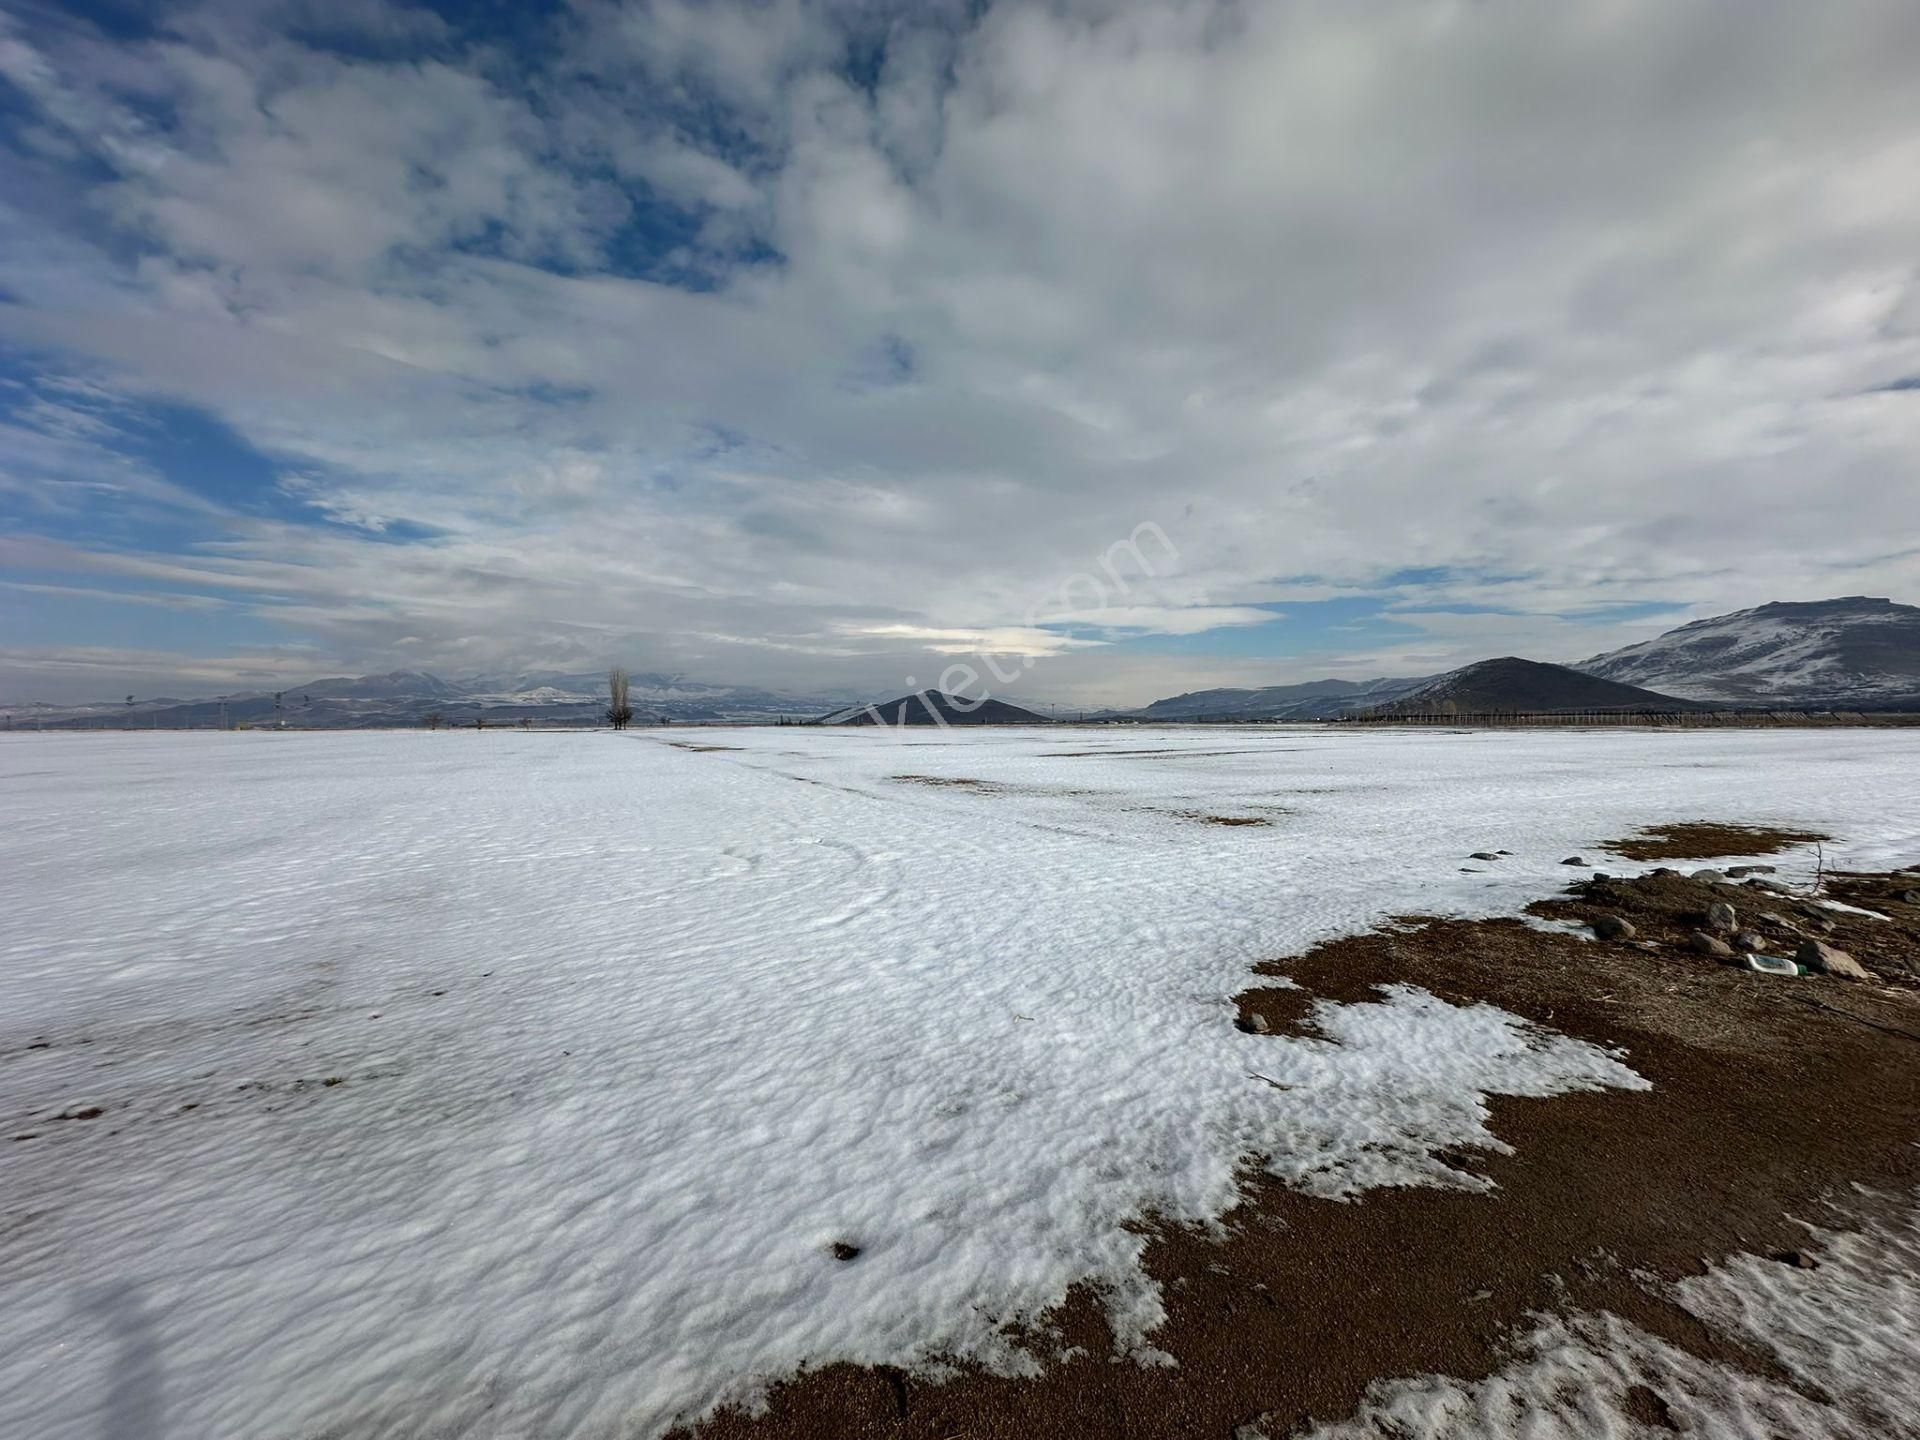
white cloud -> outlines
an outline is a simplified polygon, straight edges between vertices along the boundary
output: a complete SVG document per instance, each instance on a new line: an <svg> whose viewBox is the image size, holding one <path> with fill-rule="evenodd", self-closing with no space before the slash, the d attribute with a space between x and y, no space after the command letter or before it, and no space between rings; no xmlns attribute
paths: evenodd
<svg viewBox="0 0 1920 1440"><path fill-rule="evenodd" d="M0 216L0 337L111 377L116 392L202 405L284 465L283 488L342 520L431 531L429 545L216 513L182 554L60 539L67 575L148 573L229 592L341 664L471 666L626 659L750 681L892 686L926 650L991 634L1043 660L1047 694L1107 694L1123 675L1143 700L1202 670L1260 680L1433 667L1486 643L1574 659L1620 632L1579 612L1651 600L1695 612L1859 589L1914 596L1920 560L1901 552L1915 502L1920 396L1862 392L1920 369L1920 204L1901 181L1920 160L1920 42L1901 3L1724 11L1596 0L1519 12L1474 5L993 5L976 19L904 6L599 2L576 7L531 69L502 47L461 48L410 13L367 4L341 23L373 43L327 51L292 11L179 19L172 34L130 44L43 19L0 31L0 71L80 164L43 147L7 163L36 186ZM1087 624L1172 635L1270 620L1256 605L1381 592L1431 644L1280 660L1141 657L1032 630L1033 607L1146 520L1165 530L1179 558ZM70 472L89 441L81 405L39 432ZM96 452L97 474L127 485L127 462ZM1387 582L1409 568L1448 573L1410 588Z"/></svg>
<svg viewBox="0 0 1920 1440"><path fill-rule="evenodd" d="M1104 642L1060 634L1044 629L1021 627L999 627L988 629L942 629L910 624L887 624L848 627L849 634L918 644L930 652L943 655L987 655L1040 659L1098 645Z"/></svg>

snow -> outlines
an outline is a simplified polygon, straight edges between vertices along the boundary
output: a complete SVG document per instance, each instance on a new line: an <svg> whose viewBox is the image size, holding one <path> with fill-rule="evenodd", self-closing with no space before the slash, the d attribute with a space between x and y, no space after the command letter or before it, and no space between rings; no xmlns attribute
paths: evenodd
<svg viewBox="0 0 1920 1440"><path fill-rule="evenodd" d="M1643 1084L1616 1058L1503 1015L1398 989L1381 1005L1321 1008L1322 1040L1240 1034L1230 1001L1254 963L1409 912L1500 915L1569 881L1558 859L1650 823L1705 818L1829 829L1827 865L1874 869L1920 858L1920 737L1897 731L1455 733L1216 728L903 731L773 728L613 733L102 734L1 737L0 932L0 1112L0 1189L0 1434L645 1436L810 1362L919 1363L955 1353L1018 1371L1048 1358L1009 1346L1003 1324L1036 1315L1082 1279L1104 1286L1123 1345L1149 1364L1159 1302L1126 1222L1148 1211L1205 1222L1233 1203L1235 1162L1254 1153L1291 1183L1332 1196L1395 1183L1480 1184L1437 1158L1448 1147L1486 1143L1484 1096ZM1812 874L1811 853L1776 860L1789 884ZM1462 874L1466 854L1499 847L1516 853Z"/></svg>

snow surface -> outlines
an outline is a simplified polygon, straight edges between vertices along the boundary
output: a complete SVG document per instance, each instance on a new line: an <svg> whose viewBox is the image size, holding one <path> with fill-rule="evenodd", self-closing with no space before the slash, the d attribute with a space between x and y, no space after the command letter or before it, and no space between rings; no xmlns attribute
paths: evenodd
<svg viewBox="0 0 1920 1440"><path fill-rule="evenodd" d="M1148 1363L1159 1306L1125 1222L1147 1210L1204 1221L1231 1205L1238 1157L1265 1154L1275 1174L1324 1195L1417 1181L1472 1185L1434 1152L1486 1142L1483 1096L1644 1082L1596 1048L1404 989L1383 1005L1328 1009L1324 1041L1240 1034L1230 1022L1250 964L1405 913L1505 914L1570 878L1558 859L1650 823L1701 818L1807 825L1840 835L1827 863L1875 868L1920 860L1920 736L1902 732L1490 733L1104 729L866 731L783 729L678 732L16 735L2 737L0 1108L0 1156L0 1435L645 1436L808 1362L926 1363L956 1353L1017 1371L1045 1361L1005 1342L1002 1323L1038 1314L1080 1279L1105 1285L1123 1342Z"/></svg>

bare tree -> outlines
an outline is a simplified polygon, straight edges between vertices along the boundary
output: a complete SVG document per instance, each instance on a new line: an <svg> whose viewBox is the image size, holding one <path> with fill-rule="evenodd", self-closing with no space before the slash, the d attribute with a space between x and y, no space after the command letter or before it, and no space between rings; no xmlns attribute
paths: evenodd
<svg viewBox="0 0 1920 1440"><path fill-rule="evenodd" d="M624 729L631 721L634 713L629 700L629 677L623 668L615 667L609 671L609 703L604 712L608 721L616 730Z"/></svg>

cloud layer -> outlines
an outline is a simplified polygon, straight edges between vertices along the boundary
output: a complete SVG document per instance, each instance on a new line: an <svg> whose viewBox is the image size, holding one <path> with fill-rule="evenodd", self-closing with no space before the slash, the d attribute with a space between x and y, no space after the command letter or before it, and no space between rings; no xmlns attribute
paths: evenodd
<svg viewBox="0 0 1920 1440"><path fill-rule="evenodd" d="M84 684L393 666L463 671L628 663L757 683L885 689L975 649L1032 663L1026 694L1128 701L1207 683L1428 669L1506 649L1570 659L1690 616L1770 599L1920 591L1920 391L1920 15L1910 3L1701 7L1591 0L1566 5L629 3L587 0L500 28L442 9L228 0L110 31L28 4L0 18L1 511L7 526L0 689L56 696ZM1145 523L1168 540L1149 568L1100 561Z"/></svg>

